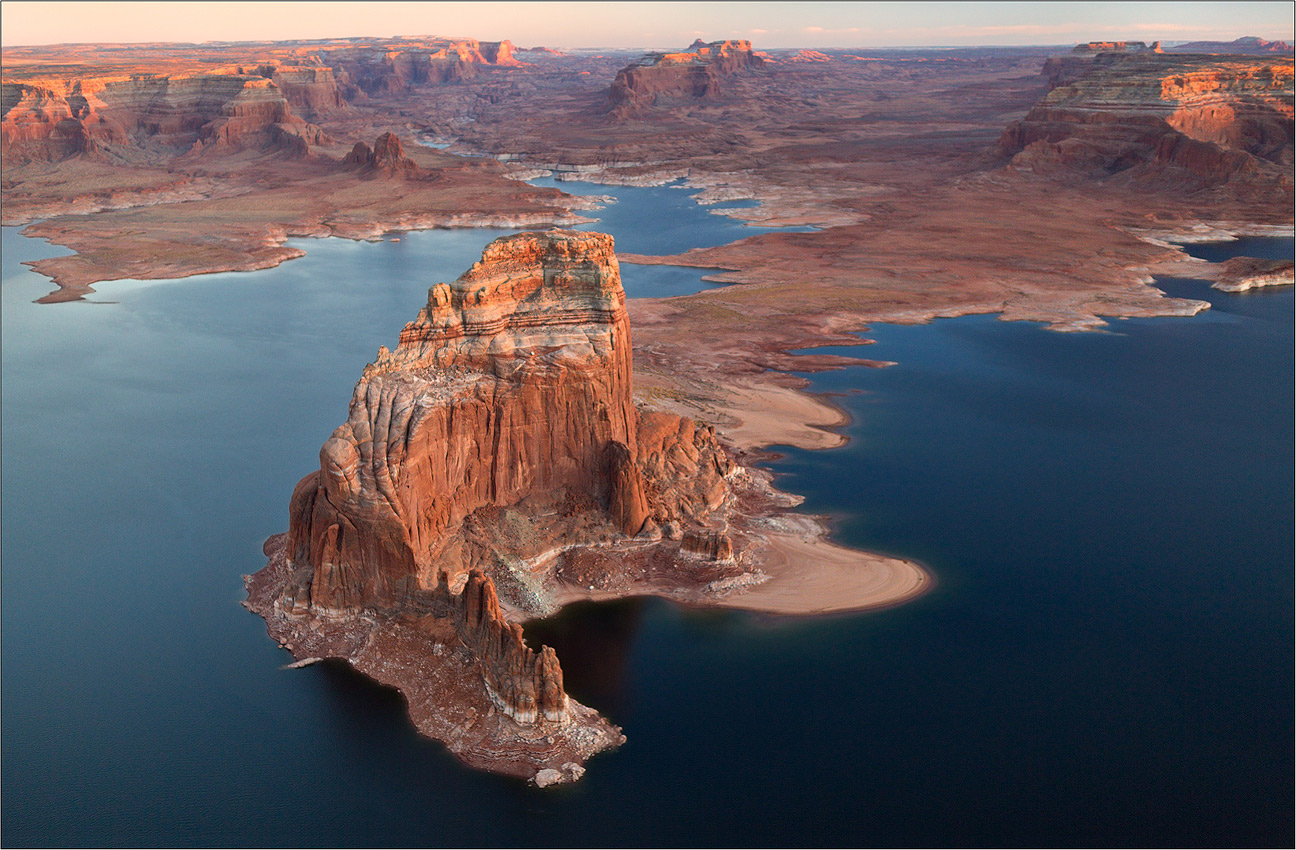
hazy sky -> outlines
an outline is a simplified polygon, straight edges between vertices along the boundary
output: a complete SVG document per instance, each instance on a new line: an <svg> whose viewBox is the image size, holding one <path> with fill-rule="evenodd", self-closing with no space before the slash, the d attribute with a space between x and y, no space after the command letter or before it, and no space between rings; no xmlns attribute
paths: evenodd
<svg viewBox="0 0 1296 850"><path fill-rule="evenodd" d="M583 47L682 47L695 39L750 38L757 48L1017 44L1061 44L1102 39L1172 40L1231 39L1246 35L1291 41L1293 34L1293 5L1289 2L1064 2L926 3L872 2L655 2L633 3L541 2L103 2L26 2L7 0L0 4L0 44L13 45L53 43L304 39L355 36L433 35L474 37L483 40L509 39L520 46Z"/></svg>

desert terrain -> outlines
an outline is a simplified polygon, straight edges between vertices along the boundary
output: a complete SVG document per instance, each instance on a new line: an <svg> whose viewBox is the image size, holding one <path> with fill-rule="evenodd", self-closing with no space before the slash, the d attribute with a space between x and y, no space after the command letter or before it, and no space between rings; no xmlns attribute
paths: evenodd
<svg viewBox="0 0 1296 850"><path fill-rule="evenodd" d="M932 586L920 565L840 548L758 469L766 446L832 447L842 415L791 374L868 361L793 352L822 345L861 345L869 324L986 313L1066 331L1101 331L1113 317L1191 316L1209 305L1165 296L1153 274L1194 275L1235 289L1291 283L1291 263L1194 261L1177 243L1292 231L1293 95L1291 49L1250 42L1174 52L1130 41L1050 48L883 51L761 51L745 41L699 42L675 53L571 52L451 39L354 39L316 42L5 49L3 60L3 222L76 252L31 264L56 286L42 302L81 299L96 283L267 268L300 255L284 242L298 235L372 239L430 227L550 227L579 223L590 201L523 182L536 175L631 186L684 181L702 204L741 199L756 205L722 212L753 224L812 225L813 233L770 233L669 257L617 254L609 238L550 230L498 241L454 284L438 284L399 342L364 369L348 415L292 498L290 532L267 543L270 566L250 579L251 606L300 660L335 654L407 694L415 722L471 764L550 783L578 780L588 755L621 742L616 727L566 696L553 652L526 648L516 623L571 601L651 593L688 602L798 615L897 604ZM716 270L726 286L672 299L624 299L618 263L687 265ZM425 688L425 662L452 682L434 695Z"/></svg>

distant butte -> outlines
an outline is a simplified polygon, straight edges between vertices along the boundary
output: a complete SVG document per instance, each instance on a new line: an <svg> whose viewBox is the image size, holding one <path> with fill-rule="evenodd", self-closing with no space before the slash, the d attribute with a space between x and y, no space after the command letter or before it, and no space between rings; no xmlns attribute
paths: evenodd
<svg viewBox="0 0 1296 850"><path fill-rule="evenodd" d="M706 43L698 39L685 53L652 53L619 71L609 90L609 102L612 114L619 119L633 117L652 107L676 105L681 100L718 100L724 95L724 78L761 68L766 60L753 52L751 42L744 40L728 40Z"/></svg>
<svg viewBox="0 0 1296 850"><path fill-rule="evenodd" d="M831 546L813 520L783 513L796 501L770 488L769 475L741 466L708 425L650 407L633 395L629 322L611 236L553 230L500 238L458 281L434 284L417 319L406 326L394 351L382 348L355 388L347 420L321 448L321 468L302 479L291 498L289 532L267 541L268 566L248 580L250 607L266 618L270 633L299 658L338 657L406 694L415 723L469 764L546 783L578 779L588 756L621 742L620 731L564 693L560 663L551 650L526 646L518 623L578 599L656 594L686 602L798 613L892 605L922 592L931 582L911 563Z"/></svg>

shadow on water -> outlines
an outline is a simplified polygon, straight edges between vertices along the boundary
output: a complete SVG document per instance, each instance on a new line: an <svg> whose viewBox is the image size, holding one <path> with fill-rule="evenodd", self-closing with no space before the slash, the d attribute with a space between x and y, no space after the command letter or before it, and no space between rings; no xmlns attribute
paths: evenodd
<svg viewBox="0 0 1296 850"><path fill-rule="evenodd" d="M630 661L643 616L645 601L639 597L604 603L582 602L569 605L556 615L526 623L524 629L526 641L534 650L545 644L557 652L563 671L564 686L575 699L612 717L623 716L627 707L627 679Z"/></svg>

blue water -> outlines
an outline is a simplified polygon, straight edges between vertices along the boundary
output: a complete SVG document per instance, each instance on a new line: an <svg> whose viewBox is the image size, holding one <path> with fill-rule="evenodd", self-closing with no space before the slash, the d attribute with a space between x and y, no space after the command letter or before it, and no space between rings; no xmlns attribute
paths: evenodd
<svg viewBox="0 0 1296 850"><path fill-rule="evenodd" d="M556 179L548 177L526 181L538 187L557 188L569 194L588 196L607 196L615 199L599 210L579 211L580 215L599 220L575 228L615 234L618 251L661 256L682 253L692 248L714 247L768 232L810 232L814 227L752 227L730 217L708 212L714 210L756 207L756 201L735 201L702 207L691 198L697 190L686 188L680 180L662 187L626 187ZM702 279L721 271L717 269L641 265L621 263L621 272L626 292L632 297L667 297L685 295L720 286Z"/></svg>
<svg viewBox="0 0 1296 850"><path fill-rule="evenodd" d="M1185 244L1180 247L1191 256L1213 262L1219 262L1235 256L1255 257L1265 259L1291 259L1290 240L1282 238L1262 237L1239 237L1233 241L1227 242Z"/></svg>
<svg viewBox="0 0 1296 850"><path fill-rule="evenodd" d="M466 769L411 729L398 696L331 664L283 671L289 658L242 607L242 574L260 569L263 538L286 528L288 494L339 420L362 365L412 317L432 281L452 279L476 258L490 231L437 231L383 244L303 241L309 255L272 270L170 281L101 283L95 303L32 305L49 285L17 262L63 252L4 229L0 309L3 596L0 635L3 843L7 846L124 845L926 845L1289 844L1292 830L1292 290L1226 296L1193 283L1172 284L1217 306L1196 319L1128 320L1107 335L1062 335L982 317L870 330L870 356L901 361L887 370L855 368L813 376L816 391L836 392L853 417L848 447L830 452L789 451L776 465L784 487L808 494L807 509L832 515L841 540L922 559L936 571L937 590L914 603L881 613L798 621L689 610L651 599L580 608L538 628L557 643L571 689L627 729L628 744L594 759L582 783L548 792Z"/></svg>

